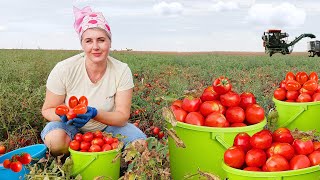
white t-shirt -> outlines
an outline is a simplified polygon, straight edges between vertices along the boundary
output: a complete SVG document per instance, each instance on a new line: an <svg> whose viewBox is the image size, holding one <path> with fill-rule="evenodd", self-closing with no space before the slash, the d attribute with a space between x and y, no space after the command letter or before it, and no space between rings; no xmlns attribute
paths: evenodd
<svg viewBox="0 0 320 180"><path fill-rule="evenodd" d="M88 101L88 106L90 106L108 111L114 111L115 105L115 96L116 92L122 91L130 89L134 87L132 75L131 71L127 64L119 61L109 56L108 55L107 67L106 71L102 78L96 83L92 83L90 80L85 67L85 56L83 52L67 59L56 64L56 65L52 70L47 80L47 88L52 92L58 95L66 95L65 104L68 105L68 101L71 96L75 96L79 99L83 95L87 97ZM107 125L91 119L86 125L81 128L82 132L101 130L107 126Z"/></svg>

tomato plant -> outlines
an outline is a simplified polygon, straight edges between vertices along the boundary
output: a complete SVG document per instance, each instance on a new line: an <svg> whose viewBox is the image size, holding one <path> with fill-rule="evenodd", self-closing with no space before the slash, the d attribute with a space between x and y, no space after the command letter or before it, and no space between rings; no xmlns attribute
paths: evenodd
<svg viewBox="0 0 320 180"><path fill-rule="evenodd" d="M225 77L222 76L214 80L213 84L212 84L214 91L218 93L219 94L224 94L230 91L231 91L232 87L232 86L229 79Z"/></svg>
<svg viewBox="0 0 320 180"><path fill-rule="evenodd" d="M232 146L225 151L224 156L224 161L228 166L236 168L241 168L243 165L245 161L245 154L242 148L237 146Z"/></svg>

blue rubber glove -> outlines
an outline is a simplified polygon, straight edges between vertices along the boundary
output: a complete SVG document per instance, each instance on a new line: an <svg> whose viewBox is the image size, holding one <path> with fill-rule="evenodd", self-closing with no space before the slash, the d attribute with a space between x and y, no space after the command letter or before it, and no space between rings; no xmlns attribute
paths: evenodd
<svg viewBox="0 0 320 180"><path fill-rule="evenodd" d="M87 112L84 114L78 114L77 117L67 122L68 125L72 124L78 128L80 128L84 126L89 120L94 118L97 114L97 109L93 107L88 106L87 108Z"/></svg>
<svg viewBox="0 0 320 180"><path fill-rule="evenodd" d="M67 116L65 115L61 116L59 116L61 120L63 123L67 123L68 121Z"/></svg>

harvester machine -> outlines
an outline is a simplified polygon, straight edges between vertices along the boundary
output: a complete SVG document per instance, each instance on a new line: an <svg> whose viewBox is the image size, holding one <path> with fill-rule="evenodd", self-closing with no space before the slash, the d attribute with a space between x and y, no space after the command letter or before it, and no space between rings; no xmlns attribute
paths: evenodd
<svg viewBox="0 0 320 180"><path fill-rule="evenodd" d="M272 29L265 32L264 33L262 37L263 43L264 48L265 46L265 53L269 54L270 58L274 53L282 53L283 55L291 53L295 44L303 38L307 37L311 38L315 38L316 36L312 34L302 34L298 37L296 37L293 41L289 43L288 40L289 34L285 32L281 32L281 30L276 29Z"/></svg>

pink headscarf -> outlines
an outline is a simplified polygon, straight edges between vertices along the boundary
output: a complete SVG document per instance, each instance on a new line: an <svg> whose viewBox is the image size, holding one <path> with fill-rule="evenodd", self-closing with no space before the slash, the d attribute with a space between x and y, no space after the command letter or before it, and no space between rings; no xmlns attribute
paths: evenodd
<svg viewBox="0 0 320 180"><path fill-rule="evenodd" d="M94 28L97 27L102 29L106 31L107 34L111 41L111 32L110 27L108 24L108 23L101 12L92 12L91 8L88 6L81 9L77 9L79 8L73 7L73 9L75 18L74 27L79 36L80 40L84 31L90 28Z"/></svg>

